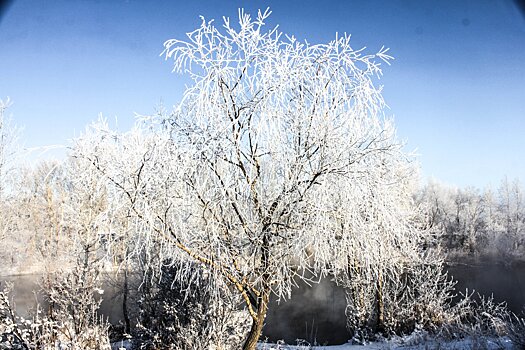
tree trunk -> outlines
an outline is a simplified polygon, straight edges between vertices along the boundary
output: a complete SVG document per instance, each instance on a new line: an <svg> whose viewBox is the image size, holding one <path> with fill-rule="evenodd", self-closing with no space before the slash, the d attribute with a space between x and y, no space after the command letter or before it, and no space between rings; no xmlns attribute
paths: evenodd
<svg viewBox="0 0 525 350"><path fill-rule="evenodd" d="M264 272L262 276L261 294L259 296L257 300L257 311L255 319L254 319L248 336L243 346L243 350L255 350L256 348L257 342L261 335L264 326L264 322L267 312L269 299L271 291L271 277L268 272L269 271L270 255L270 243L269 245L270 233L266 227L263 232L263 236L261 250L262 254L261 258L262 268Z"/></svg>
<svg viewBox="0 0 525 350"><path fill-rule="evenodd" d="M122 308L125 325L125 333L130 335L131 331L131 322L129 317L127 301L128 299L129 286L128 285L128 270L127 261L126 264L124 268L124 276L123 295Z"/></svg>
<svg viewBox="0 0 525 350"><path fill-rule="evenodd" d="M268 290L265 290L260 298L259 306L257 310L256 319L252 323L251 329L245 342L242 349L245 350L255 350L258 341L262 333L264 322L268 308L269 296L269 287Z"/></svg>
<svg viewBox="0 0 525 350"><path fill-rule="evenodd" d="M376 327L376 331L381 332L383 332L385 328L384 327L384 300L382 279L382 275L383 274L379 273L377 284L376 297L377 318Z"/></svg>

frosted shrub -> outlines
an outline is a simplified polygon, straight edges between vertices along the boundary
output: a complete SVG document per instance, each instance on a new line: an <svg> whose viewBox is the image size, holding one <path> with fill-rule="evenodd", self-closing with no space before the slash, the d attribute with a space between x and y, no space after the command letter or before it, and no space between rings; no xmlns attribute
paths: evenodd
<svg viewBox="0 0 525 350"><path fill-rule="evenodd" d="M97 313L100 305L101 284L99 274L104 262L99 233L105 229L103 218L100 214L104 208L105 195L103 187L98 185L93 176L80 167L79 161L69 160L62 166L46 163L37 168L24 189L27 193L22 193L27 205L22 207L27 215L24 224L36 233L32 243L36 246L44 272L41 284L41 291L47 303L45 317L37 311L31 320L17 319L13 308L7 303L8 298L4 297L5 310L11 310L11 325L7 328L19 331L22 336L16 336L12 339L25 349L62 349L104 349L109 347L108 334L108 324L99 318Z"/></svg>
<svg viewBox="0 0 525 350"><path fill-rule="evenodd" d="M49 305L48 312L51 318L59 322L59 336L61 343L72 349L104 349L109 343L108 332L109 324L102 319L98 314L99 307L101 302L100 296L103 292L99 287L98 277L85 268L77 268L67 272L61 271L48 277L48 284L43 291Z"/></svg>
<svg viewBox="0 0 525 350"><path fill-rule="evenodd" d="M454 282L443 273L441 264L425 264L422 260L419 264L413 263L408 265L392 266L375 276L358 276L355 272L346 280L342 283L346 290L347 302L347 326L354 335L355 340L364 341L373 339L378 332L386 336L408 334L419 328L431 331L440 327L447 319L447 314L454 291Z"/></svg>
<svg viewBox="0 0 525 350"><path fill-rule="evenodd" d="M193 349L238 349L242 343L244 337L248 331L247 322L247 314L234 306L240 303L232 299L228 291L224 292L220 298L216 299L204 286L214 282L213 278L196 266L191 267L194 273L187 281L176 280L176 276L178 267L168 263L162 267L160 274L151 268L147 271L139 291L139 302L140 314L136 334L142 348Z"/></svg>
<svg viewBox="0 0 525 350"><path fill-rule="evenodd" d="M515 316L517 315L512 315L510 324L509 325L509 331L508 333L509 337L515 346L521 348L521 349L525 348L525 319L523 313L521 317Z"/></svg>
<svg viewBox="0 0 525 350"><path fill-rule="evenodd" d="M79 329L73 320L72 314L56 312L51 315L43 312L39 305L31 318L26 319L17 315L13 304L10 298L11 286L8 286L0 292L0 349L11 349L38 350L42 349L97 350L109 350L110 347L107 335L107 326L102 322L94 322Z"/></svg>
<svg viewBox="0 0 525 350"><path fill-rule="evenodd" d="M505 303L496 303L492 297L487 298L480 295L475 295L467 291L463 296L461 300L451 307L448 313L449 317L446 322L439 330L441 335L451 338L462 336L502 336L507 335L512 323L513 314L507 308Z"/></svg>

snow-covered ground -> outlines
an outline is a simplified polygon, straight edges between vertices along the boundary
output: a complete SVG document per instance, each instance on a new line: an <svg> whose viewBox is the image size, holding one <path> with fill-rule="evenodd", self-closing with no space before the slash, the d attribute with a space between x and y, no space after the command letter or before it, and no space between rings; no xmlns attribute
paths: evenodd
<svg viewBox="0 0 525 350"><path fill-rule="evenodd" d="M350 344L326 346L291 345L264 343L259 344L258 350L434 350L432 349L447 350L506 350L517 349L508 338L469 338L461 340L450 341L425 339L416 339L412 336L408 336L390 341L380 342L375 342L364 345L356 344ZM131 342L128 340L120 342L116 342L112 344L112 350L120 350L131 349Z"/></svg>
<svg viewBox="0 0 525 350"><path fill-rule="evenodd" d="M424 340L416 340L410 337L406 337L391 341L381 342L375 342L364 345L354 344L350 344L327 346L312 346L269 344L260 344L258 347L259 350L348 350L430 350L434 349L445 350L468 350L477 349L490 350L517 349L508 338L470 338L452 341Z"/></svg>

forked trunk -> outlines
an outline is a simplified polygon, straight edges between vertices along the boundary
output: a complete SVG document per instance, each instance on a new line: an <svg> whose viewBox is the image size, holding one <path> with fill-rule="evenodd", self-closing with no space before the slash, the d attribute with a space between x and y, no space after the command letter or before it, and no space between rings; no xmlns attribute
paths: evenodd
<svg viewBox="0 0 525 350"><path fill-rule="evenodd" d="M259 306L257 310L256 319L253 320L251 328L247 338L243 346L242 350L255 350L258 341L262 333L264 323L268 308L269 296L269 292L265 291L261 297L260 300Z"/></svg>
<svg viewBox="0 0 525 350"><path fill-rule="evenodd" d="M243 350L255 350L256 348L257 342L261 335L264 325L264 321L267 313L269 298L271 291L270 275L267 273L270 260L269 253L270 249L269 238L270 234L267 229L268 225L266 225L266 229L263 231L262 248L261 246L262 255L261 260L263 271L267 271L262 276L262 280L261 293L257 299L257 311L254 319L252 316L253 322L249 334L243 346Z"/></svg>

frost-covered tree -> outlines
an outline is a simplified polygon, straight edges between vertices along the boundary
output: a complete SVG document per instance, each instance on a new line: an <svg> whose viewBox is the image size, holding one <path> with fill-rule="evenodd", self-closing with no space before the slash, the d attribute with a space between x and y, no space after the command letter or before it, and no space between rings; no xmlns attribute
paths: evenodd
<svg viewBox="0 0 525 350"><path fill-rule="evenodd" d="M5 116L5 111L10 104L9 99L6 101L0 100L0 200L2 197L4 192L5 186L5 175L7 169L8 151L9 147L11 143L11 136L7 119Z"/></svg>
<svg viewBox="0 0 525 350"><path fill-rule="evenodd" d="M453 220L450 216L453 211L452 209L453 205L451 198L452 198L452 189L446 187L435 180L431 180L415 193L415 201L422 212L425 212L427 221L426 226L433 231L437 233L443 232L448 232L447 227L449 223Z"/></svg>
<svg viewBox="0 0 525 350"><path fill-rule="evenodd" d="M11 239L10 232L12 231L13 219L13 215L11 206L9 202L8 189L12 187L12 179L13 165L16 153L16 149L15 145L17 140L18 130L11 120L5 113L11 103L8 97L5 101L0 100L0 243L4 248L0 254L0 261L5 265L9 265L5 258L13 257L9 250L10 246L7 241Z"/></svg>
<svg viewBox="0 0 525 350"><path fill-rule="evenodd" d="M12 166L11 162L15 152L14 147L17 137L18 131L12 124L10 120L5 113L7 109L11 104L9 97L6 101L0 100L0 201L2 198L6 188L7 175Z"/></svg>
<svg viewBox="0 0 525 350"><path fill-rule="evenodd" d="M512 257L519 259L524 245L525 210L523 190L518 180L510 181L504 178L496 192L490 188L480 191L472 187L462 188L457 188L433 182L427 184L416 193L416 202L428 213L430 230L441 236L443 246L453 261L453 255L487 256L506 258Z"/></svg>
<svg viewBox="0 0 525 350"><path fill-rule="evenodd" d="M83 168L81 163L73 160L67 160L63 163L51 162L44 162L32 168L22 170L21 188L16 189L16 199L14 203L16 219L9 242L4 247L15 248L15 243L23 242L21 262L15 261L27 270L33 268L41 274L39 294L46 299L45 316L36 313L32 319L26 320L12 316L9 324L6 319L0 321L0 327L4 332L4 326L23 335L26 345L20 348L40 348L101 349L110 348L107 334L108 324L100 319L97 311L100 304L101 283L100 274L104 261L100 237L107 232L109 224L101 214L105 208L105 182L91 170L90 164ZM11 342L6 347L18 348ZM17 336L17 344L23 339ZM4 307L8 306L4 300Z"/></svg>
<svg viewBox="0 0 525 350"><path fill-rule="evenodd" d="M484 206L483 199L479 191L471 187L467 187L466 189L457 191L454 202L456 207L456 216L455 220L456 230L463 233L463 245L465 250L469 252L475 252L477 244L478 237L484 225L482 221Z"/></svg>
<svg viewBox="0 0 525 350"><path fill-rule="evenodd" d="M500 187L498 188L499 196L499 206L501 226L504 228L505 238L502 242L506 241L508 245L504 250L511 251L516 251L524 244L525 238L524 236L525 232L525 206L523 190L518 180L511 182L505 177L502 181Z"/></svg>
<svg viewBox="0 0 525 350"><path fill-rule="evenodd" d="M165 56L174 60L174 70L188 75L194 82L185 92L181 103L169 114L162 113L146 125L147 129L120 136L107 130L88 133L76 143L77 156L90 160L112 185L112 202L127 205L141 247L162 240L162 254L178 264L180 280L187 279L197 261L219 282L199 287L232 290L241 297L252 320L252 326L243 348L253 350L262 331L271 294L287 299L297 280L348 269L348 261L356 254L367 255L353 239L359 232L364 240L379 236L365 234L374 229L387 240L398 241L411 224L404 214L410 208L399 205L398 196L411 196L405 191L406 179L412 171L409 158L402 152L392 122L383 116L384 103L375 81L381 76L381 63L392 59L383 47L376 55L353 49L348 35L340 36L326 44L313 45L301 42L274 29L265 30L264 24L271 12L259 12L255 20L241 10L238 28L225 18L222 28L205 21L183 41L174 39L165 43ZM384 251L380 262L386 263L389 253Z"/></svg>
<svg viewBox="0 0 525 350"><path fill-rule="evenodd" d="M361 201L347 197L351 190L341 191L346 201L339 203L342 224L339 230L342 243L346 248L347 268L337 274L337 278L345 288L347 301L347 323L356 341L364 341L380 332L387 335L407 333L413 331L417 325L429 329L445 322L453 285L442 270L444 260L439 248L440 234L433 230L432 225L440 215L439 209L428 210L424 205L417 209L411 195L415 191L416 185L403 169L402 163L393 164L389 163L389 167L398 171L382 172L379 179L368 178L372 181L365 187L370 196L357 196ZM427 188L427 195L433 195L437 187ZM345 233L347 229L351 234Z"/></svg>
<svg viewBox="0 0 525 350"><path fill-rule="evenodd" d="M62 330L62 341L74 348L104 348L108 341L106 332L108 325L98 314L102 282L100 275L104 267L105 255L102 245L102 239L111 229L111 223L104 214L107 200L105 182L96 175L85 162L69 158L61 166L62 179L58 176L55 193L48 192L48 197L56 196L45 201L55 207L50 221L51 233L55 241L42 250L42 255L46 264L42 284L42 292L48 303L49 314L62 322L62 326L68 330ZM65 260L61 265L53 264L52 260Z"/></svg>

